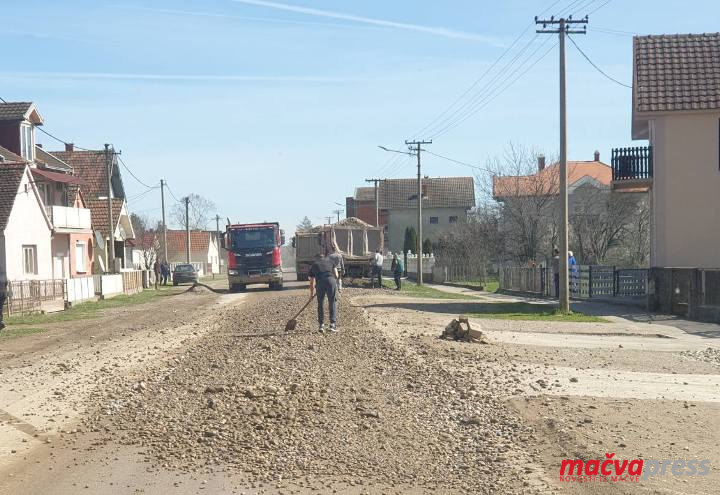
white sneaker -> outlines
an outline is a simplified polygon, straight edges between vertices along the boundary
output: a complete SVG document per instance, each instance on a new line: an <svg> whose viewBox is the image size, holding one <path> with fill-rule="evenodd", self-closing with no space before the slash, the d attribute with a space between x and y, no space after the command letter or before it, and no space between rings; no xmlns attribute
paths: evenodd
<svg viewBox="0 0 720 495"><path fill-rule="evenodd" d="M331 323L329 328L329 332L330 332L334 333L338 331L335 323Z"/></svg>
<svg viewBox="0 0 720 495"><path fill-rule="evenodd" d="M320 324L318 330L319 333L323 333L325 330L325 326L324 324Z"/></svg>

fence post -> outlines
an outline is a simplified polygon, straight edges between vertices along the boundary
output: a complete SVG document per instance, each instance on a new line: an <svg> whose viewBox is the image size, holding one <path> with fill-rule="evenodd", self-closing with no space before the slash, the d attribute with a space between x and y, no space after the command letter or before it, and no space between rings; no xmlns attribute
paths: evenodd
<svg viewBox="0 0 720 495"><path fill-rule="evenodd" d="M613 266L613 297L616 297L618 293L619 289L619 274L616 269L616 266Z"/></svg>
<svg viewBox="0 0 720 495"><path fill-rule="evenodd" d="M592 265L589 265L589 270L588 281L589 279L588 286L588 299L591 299L593 295L593 274Z"/></svg>

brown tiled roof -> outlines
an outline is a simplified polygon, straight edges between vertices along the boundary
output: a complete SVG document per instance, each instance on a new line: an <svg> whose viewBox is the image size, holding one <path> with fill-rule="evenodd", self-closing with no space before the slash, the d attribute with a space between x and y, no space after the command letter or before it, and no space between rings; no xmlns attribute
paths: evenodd
<svg viewBox="0 0 720 495"><path fill-rule="evenodd" d="M374 202L375 196L375 187L358 187L355 191L354 199L357 201L370 201Z"/></svg>
<svg viewBox="0 0 720 495"><path fill-rule="evenodd" d="M186 251L186 232L183 230L167 230L167 240L168 262L174 262L185 261ZM190 231L190 248L192 261L206 261L210 242L210 233L203 231ZM142 245L147 246L152 243L152 239L156 234L160 240L162 237L162 233L146 232L143 239Z"/></svg>
<svg viewBox="0 0 720 495"><path fill-rule="evenodd" d="M65 151L50 152L60 160L70 165L73 169L75 174L85 180L88 184L82 187L86 199L92 199L102 196L107 196L107 175L105 157L104 151L85 151L78 150L69 152Z"/></svg>
<svg viewBox="0 0 720 495"><path fill-rule="evenodd" d="M0 121L9 121L24 120L28 110L33 106L32 102L9 102L5 103L0 103Z"/></svg>
<svg viewBox="0 0 720 495"><path fill-rule="evenodd" d="M89 199L86 205L91 211L91 222L93 230L99 230L104 238L109 238L108 219L108 209L107 200ZM124 199L114 198L112 199L113 213L113 222L116 228L117 227L121 210L124 203Z"/></svg>
<svg viewBox="0 0 720 495"><path fill-rule="evenodd" d="M35 161L48 167L57 170L72 172L73 170L71 166L63 161L53 154L49 153L42 148L36 145L35 152Z"/></svg>
<svg viewBox="0 0 720 495"><path fill-rule="evenodd" d="M720 32L710 34L697 34L646 36L634 37L634 107L637 112L678 111L720 109Z"/></svg>
<svg viewBox="0 0 720 495"><path fill-rule="evenodd" d="M20 156L9 150L1 146L0 147L0 155L4 158L4 162L0 162L0 166L10 163L23 163L27 161Z"/></svg>
<svg viewBox="0 0 720 495"><path fill-rule="evenodd" d="M7 164L0 167L0 233L1 235L7 225L8 220L14 204L23 175L25 171L26 164Z"/></svg>
<svg viewBox="0 0 720 495"><path fill-rule="evenodd" d="M474 182L472 177L445 177L441 178L426 178L422 179L423 189L423 206L429 208L465 208L469 209L475 207L475 197ZM417 179L387 179L379 184L379 209L408 208L415 208L417 204Z"/></svg>
<svg viewBox="0 0 720 495"><path fill-rule="evenodd" d="M554 164L535 174L524 176L493 176L493 198L503 198L517 196L530 196L543 194L550 195L557 194L559 189L559 164ZM601 161L568 161L568 185L571 186L585 177L589 177L606 186L610 186L612 179L611 167Z"/></svg>

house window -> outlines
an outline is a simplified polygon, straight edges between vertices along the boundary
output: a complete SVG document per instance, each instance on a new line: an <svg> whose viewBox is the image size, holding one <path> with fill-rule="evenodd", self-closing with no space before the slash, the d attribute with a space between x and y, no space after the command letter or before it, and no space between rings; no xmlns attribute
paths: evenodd
<svg viewBox="0 0 720 495"><path fill-rule="evenodd" d="M34 156L33 151L34 151L33 146L34 146L33 139L33 129L31 125L26 124L22 124L20 128L20 132L21 156L26 159L32 161Z"/></svg>
<svg viewBox="0 0 720 495"><path fill-rule="evenodd" d="M23 261L24 265L23 268L24 274L29 275L37 275L37 249L36 245L23 245Z"/></svg>
<svg viewBox="0 0 720 495"><path fill-rule="evenodd" d="M438 224L438 217L435 217L431 216L429 220L429 223L432 224Z"/></svg>
<svg viewBox="0 0 720 495"><path fill-rule="evenodd" d="M449 223L457 223L458 219L458 216L450 216L449 219Z"/></svg>
<svg viewBox="0 0 720 495"><path fill-rule="evenodd" d="M83 242L77 241L75 247L76 264L75 262L76 272L81 273L86 273L87 269L86 264L87 266L86 244Z"/></svg>

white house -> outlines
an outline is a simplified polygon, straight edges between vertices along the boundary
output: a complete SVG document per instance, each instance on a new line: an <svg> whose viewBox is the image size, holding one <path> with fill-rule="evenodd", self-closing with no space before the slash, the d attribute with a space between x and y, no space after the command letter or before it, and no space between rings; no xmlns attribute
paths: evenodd
<svg viewBox="0 0 720 495"><path fill-rule="evenodd" d="M8 280L45 280L53 278L53 268L51 260L52 225L44 207L41 197L32 178L30 169L26 163L12 163L0 162L0 271L4 271Z"/></svg>

